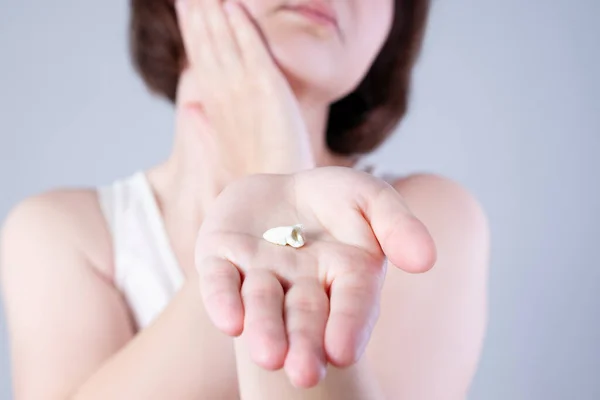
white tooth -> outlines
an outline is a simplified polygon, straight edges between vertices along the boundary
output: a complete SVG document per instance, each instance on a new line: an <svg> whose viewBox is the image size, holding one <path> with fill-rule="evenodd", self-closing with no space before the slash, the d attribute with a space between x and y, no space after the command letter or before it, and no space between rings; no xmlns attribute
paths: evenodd
<svg viewBox="0 0 600 400"><path fill-rule="evenodd" d="M295 248L299 248L303 246L305 244L305 240L303 234L303 228L301 224L299 224L292 227L292 230L288 236L286 240L287 240L287 244Z"/></svg>
<svg viewBox="0 0 600 400"><path fill-rule="evenodd" d="M263 234L263 238L267 241L271 243L283 246L289 245L295 248L301 248L305 243L305 239L303 233L303 228L301 224L290 226L278 227L270 229Z"/></svg>
<svg viewBox="0 0 600 400"><path fill-rule="evenodd" d="M279 245L284 246L288 243L288 237L291 236L294 227L277 227L268 230L263 234L263 238L267 241L271 243Z"/></svg>

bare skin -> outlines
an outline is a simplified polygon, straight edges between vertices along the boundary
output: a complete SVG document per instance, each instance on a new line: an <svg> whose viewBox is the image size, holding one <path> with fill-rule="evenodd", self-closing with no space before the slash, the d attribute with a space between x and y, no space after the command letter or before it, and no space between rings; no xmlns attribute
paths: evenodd
<svg viewBox="0 0 600 400"><path fill-rule="evenodd" d="M5 227L2 242L2 274L12 352L15 395L17 399L47 398L51 399L78 398L148 398L238 398L235 354L232 339L221 334L210 321L204 310L192 262L183 264L189 280L157 322L142 332L134 332L126 304L111 283L112 264L110 238L98 206L95 191L84 191L58 191L27 200L14 210ZM463 399L477 364L485 326L485 296L488 254L488 238L485 220L476 202L457 184L435 176L419 175L399 180L396 186L411 209L428 228L437 244L437 263L429 273L415 276L389 267L381 297L381 314L366 351L367 356L351 369L329 372L321 387L328 383L341 390L340 398L348 398L348 383L356 380L345 375L373 376L388 398ZM249 373L260 376L262 381L271 384L276 395L279 386L288 387L287 379L279 373L269 374L249 363ZM191 250L177 253L181 260L192 259ZM192 248L196 237L188 237L188 242Z"/></svg>
<svg viewBox="0 0 600 400"><path fill-rule="evenodd" d="M235 339L223 333L227 326L215 326L215 309L202 301L211 285L200 285L205 264L194 257L207 240L207 225L223 229L230 214L244 207L241 202L226 204L219 194L233 182L248 182L254 173L279 171L295 175L315 166L351 166L353 161L327 153L323 139L327 108L318 95L301 95L309 91L294 87L300 118L276 118L276 123L260 125L259 133L270 132L254 154L272 154L269 141L284 126L291 149L309 149L284 158L249 158L236 144L234 128L245 124L216 118L197 111L197 65L212 62L205 59L191 59L191 66L182 74L177 109L175 143L171 159L147 173L160 206L172 247L188 280L152 326L135 333L127 305L114 286L111 239L94 190L59 190L28 199L14 209L5 224L1 240L1 271L11 344L15 395L17 399L162 399L235 398L252 399L464 399L477 364L486 323L486 284L490 239L485 215L476 200L458 184L437 176L417 175L398 179L393 186L400 200L389 216L402 212L418 219L435 245L435 258L428 249L413 257L410 265L390 265L367 311L379 307L380 313L363 354L358 343L347 347L351 355L337 368L319 359L312 370L300 361L284 366L289 354L311 357L328 349L290 350L266 359L255 353L262 334ZM232 25L235 34L244 33L245 49L255 49L255 53L242 53L241 59L247 61L249 56L262 67L267 60L243 15L234 13ZM201 7L205 15L219 16L215 3L199 1L190 7ZM320 296L310 285L302 290L308 299ZM217 155L231 152L238 155L229 164ZM402 260L383 247L379 248L391 261ZM220 217L207 209L221 205L225 211ZM292 100L283 115L294 115ZM300 203L313 211L309 197ZM321 326L310 338L324 336ZM327 232L343 227L332 222ZM256 215L267 216L265 210L255 209ZM332 208L336 205L321 201L319 205ZM350 203L352 194L340 195ZM293 340L284 334L283 341L289 344ZM203 110L211 103L202 98ZM414 240L416 234L397 241ZM328 354L328 361L335 361L335 355ZM241 193L249 188L237 185ZM313 388L299 390L293 385ZM276 178L266 175L266 183ZM282 89L272 93L285 94Z"/></svg>

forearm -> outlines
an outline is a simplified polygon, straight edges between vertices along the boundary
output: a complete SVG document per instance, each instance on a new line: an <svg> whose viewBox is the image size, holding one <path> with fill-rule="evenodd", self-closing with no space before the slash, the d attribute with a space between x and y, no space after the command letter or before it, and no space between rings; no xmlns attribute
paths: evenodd
<svg viewBox="0 0 600 400"><path fill-rule="evenodd" d="M324 380L316 386L310 389L297 389L290 384L289 379L283 370L273 372L265 370L252 362L243 336L235 340L235 348L240 396L240 400L326 400L383 400L384 397L378 382L365 357L351 367L344 369L338 369L330 366Z"/></svg>
<svg viewBox="0 0 600 400"><path fill-rule="evenodd" d="M212 398L229 399L237 397L236 391L230 391L230 386L222 383L225 379L236 379L228 376L218 376L219 371L234 371L232 352L216 357L214 330L205 315L200 298L197 282L187 282L167 308L150 327L141 332L124 348L110 359L76 391L73 398L79 400L100 399L199 399L208 395ZM231 368L219 368L218 363L231 363ZM220 336L216 340L232 340Z"/></svg>

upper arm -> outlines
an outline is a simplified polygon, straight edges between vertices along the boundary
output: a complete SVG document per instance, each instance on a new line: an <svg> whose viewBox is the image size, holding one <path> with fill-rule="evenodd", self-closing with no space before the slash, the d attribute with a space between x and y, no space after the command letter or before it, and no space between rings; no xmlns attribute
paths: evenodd
<svg viewBox="0 0 600 400"><path fill-rule="evenodd" d="M28 199L11 212L2 231L0 246L0 268L10 343L15 399L65 398L111 355L131 337L132 331L126 308L118 292L94 264L99 260L97 253L106 254L108 234L103 224L95 196L92 192L54 193Z"/></svg>
<svg viewBox="0 0 600 400"><path fill-rule="evenodd" d="M489 257L489 230L486 216L481 206L471 194L455 182L432 175L416 175L398 182L395 186L411 210L427 227L436 245L437 261L431 270L423 274L411 275L390 266L383 291L381 315L369 346L369 354L386 390L393 398L446 399L464 399L476 369L483 340L487 316L486 292Z"/></svg>
<svg viewBox="0 0 600 400"><path fill-rule="evenodd" d="M434 175L423 174L410 177L397 183L396 188L405 200L408 207L427 227L435 243L437 251L437 261L431 272L431 276L443 275L447 278L459 276L463 279L474 279L478 282L484 281L487 275L490 249L490 232L487 217L481 205L475 197L463 187L454 181Z"/></svg>

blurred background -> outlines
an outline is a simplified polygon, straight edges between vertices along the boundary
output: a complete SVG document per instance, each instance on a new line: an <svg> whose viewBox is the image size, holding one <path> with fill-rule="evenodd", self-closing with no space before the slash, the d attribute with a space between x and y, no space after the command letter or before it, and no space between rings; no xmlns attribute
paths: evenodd
<svg viewBox="0 0 600 400"><path fill-rule="evenodd" d="M480 199L489 215L494 239L490 278L490 321L482 358L469 398L473 400L600 400L600 269L598 254L600 235L600 34L600 2L596 0L495 0L435 1L424 51L417 70L411 111L394 138L371 158L385 167L403 173L430 171L448 176L464 184ZM76 0L0 2L0 220L4 219L11 207L25 197L56 186L105 184L162 160L170 152L172 110L167 104L149 96L129 65L126 40L128 1L82 2ZM11 399L10 378L5 324L0 321L0 399Z"/></svg>

